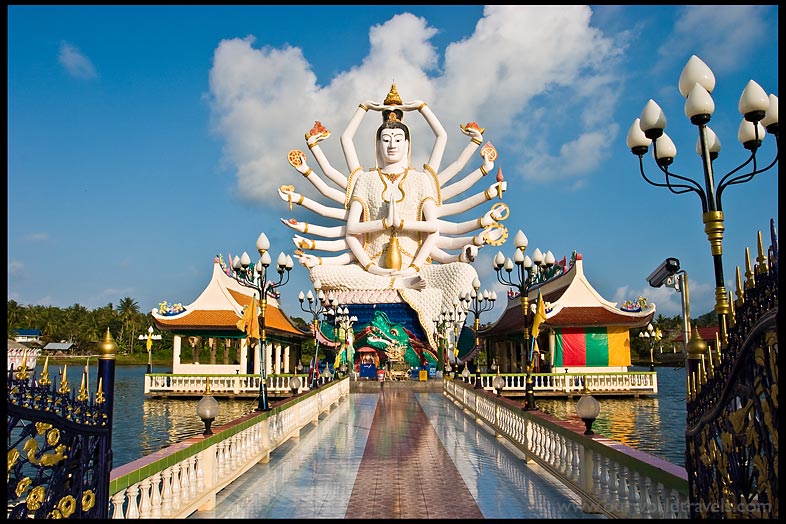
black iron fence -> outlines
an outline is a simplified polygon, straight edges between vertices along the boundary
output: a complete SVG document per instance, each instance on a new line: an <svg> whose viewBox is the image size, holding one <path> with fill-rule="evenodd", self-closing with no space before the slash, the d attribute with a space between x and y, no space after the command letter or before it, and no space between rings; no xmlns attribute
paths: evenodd
<svg viewBox="0 0 786 524"><path fill-rule="evenodd" d="M692 518L778 518L778 341L778 271L777 238L772 226L770 248L764 253L759 235L759 252L754 265L747 254L744 286L738 269L736 298L730 321L727 344L719 352L711 351L703 356L697 370L689 375L685 461L690 483L691 514Z"/></svg>
<svg viewBox="0 0 786 524"><path fill-rule="evenodd" d="M7 518L22 519L66 518L95 519L107 519L109 507L109 479L112 466L111 436L116 345L107 329L106 337L99 347L98 375L95 393L88 392L87 374L83 372L81 386L72 390L67 377L67 366L62 367L57 380L51 380L47 361L38 377L24 362L8 371L7 402L8 475L7 480Z"/></svg>

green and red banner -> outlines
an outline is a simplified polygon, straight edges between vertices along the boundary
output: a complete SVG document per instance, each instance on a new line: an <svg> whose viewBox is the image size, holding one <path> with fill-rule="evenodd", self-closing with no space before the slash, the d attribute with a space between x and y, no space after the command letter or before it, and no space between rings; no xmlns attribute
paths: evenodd
<svg viewBox="0 0 786 524"><path fill-rule="evenodd" d="M629 329L624 327L581 327L577 328L555 328L554 366L558 367L577 366L596 367L619 366L631 366Z"/></svg>

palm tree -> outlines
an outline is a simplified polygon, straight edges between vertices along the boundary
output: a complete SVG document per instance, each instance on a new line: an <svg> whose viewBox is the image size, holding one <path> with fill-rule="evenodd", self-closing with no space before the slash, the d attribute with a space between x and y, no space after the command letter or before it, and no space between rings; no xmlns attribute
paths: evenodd
<svg viewBox="0 0 786 524"><path fill-rule="evenodd" d="M130 324L131 326L131 332L135 331L135 325L136 319L140 313L140 309L137 301L129 297L124 297L120 302L118 306L118 312L123 323L123 329L122 333L127 333L126 327ZM133 354L133 339L130 339L129 350Z"/></svg>

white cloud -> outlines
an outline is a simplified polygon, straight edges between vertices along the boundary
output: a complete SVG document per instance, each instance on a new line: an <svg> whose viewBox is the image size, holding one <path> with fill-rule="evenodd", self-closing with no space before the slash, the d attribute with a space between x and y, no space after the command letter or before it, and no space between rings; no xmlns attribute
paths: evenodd
<svg viewBox="0 0 786 524"><path fill-rule="evenodd" d="M10 261L8 264L8 274L11 276L18 276L22 274L24 270L24 263L19 261Z"/></svg>
<svg viewBox="0 0 786 524"><path fill-rule="evenodd" d="M58 60L70 75L79 78L88 79L95 78L97 74L96 70L90 59L86 56L77 48L67 42L63 41L60 45Z"/></svg>
<svg viewBox="0 0 786 524"><path fill-rule="evenodd" d="M693 5L682 8L677 14L673 32L659 52L662 57L685 61L690 54L695 54L711 66L715 74L721 74L738 69L740 65L749 63L753 49L770 37L767 33L766 13L771 13L769 6L759 5L737 5L733 6L701 5Z"/></svg>
<svg viewBox="0 0 786 524"><path fill-rule="evenodd" d="M612 67L624 49L589 25L592 11L586 6L487 6L471 35L446 47L442 69L438 69L440 57L430 40L437 31L426 20L405 12L369 29L370 51L363 61L329 79L318 79L299 48L254 48L254 37L223 40L216 49L210 76L210 94L214 128L225 141L224 155L236 174L238 194L250 199L279 203L276 187L294 181L297 190L313 196L286 162L289 149L305 149L303 135L318 119L335 134L321 145L335 168L346 169L338 138L358 103L369 99L382 101L394 80L404 101L426 100L447 130L449 142L442 167L449 165L466 143L457 126L472 120L489 129L486 134L505 154L499 160L516 159L505 164L506 177L567 179L580 186L582 177L605 158L617 129L608 125L595 108L614 106L617 91L610 88ZM405 117L412 131L414 165L425 163L433 133L416 113ZM372 135L379 122L371 111L358 130L355 141L361 164L368 166L374 163ZM583 163L550 162L548 171L539 160L555 157L566 158L563 144L581 148ZM553 122L570 118L571 126L549 135L542 129L553 129ZM540 107L559 108L541 112Z"/></svg>
<svg viewBox="0 0 786 524"><path fill-rule="evenodd" d="M49 240L49 234L45 232L38 232L36 233L32 233L25 235L24 240L30 242L45 242Z"/></svg>

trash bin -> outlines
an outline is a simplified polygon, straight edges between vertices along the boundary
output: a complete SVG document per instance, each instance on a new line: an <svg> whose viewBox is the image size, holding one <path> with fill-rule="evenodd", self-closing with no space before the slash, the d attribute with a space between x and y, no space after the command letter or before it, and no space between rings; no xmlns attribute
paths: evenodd
<svg viewBox="0 0 786 524"><path fill-rule="evenodd" d="M428 370L426 369L421 369L419 372L419 381L427 381L428 379Z"/></svg>

